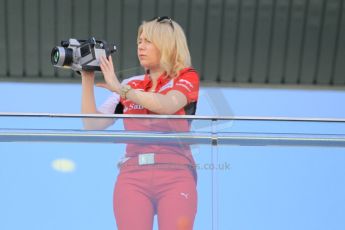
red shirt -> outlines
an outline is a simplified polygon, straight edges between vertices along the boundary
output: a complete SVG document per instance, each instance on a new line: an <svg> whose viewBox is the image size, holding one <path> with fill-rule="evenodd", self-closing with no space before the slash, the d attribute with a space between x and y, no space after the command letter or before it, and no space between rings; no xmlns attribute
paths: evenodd
<svg viewBox="0 0 345 230"><path fill-rule="evenodd" d="M158 79L155 93L163 94L164 95L173 90L179 91L185 95L187 99L187 105L176 112L175 115L194 115L198 98L199 86L199 77L197 72L191 68L182 69L176 78L171 78L165 74L162 74ZM171 132L188 132L190 129L190 122L185 119L140 119L126 118L124 121L125 130L138 131L148 131ZM135 156L140 153L154 153L158 154L171 153L184 154L192 163L194 162L192 157L189 145L187 144L179 143L177 139L175 144L167 143L147 144L143 143L137 144L128 144L126 150L126 156L130 157ZM134 89L146 92L152 87L152 82L149 75L145 75L127 79L124 83L129 85ZM127 99L121 99L120 102L123 106L123 113L126 114L156 114L155 113Z"/></svg>

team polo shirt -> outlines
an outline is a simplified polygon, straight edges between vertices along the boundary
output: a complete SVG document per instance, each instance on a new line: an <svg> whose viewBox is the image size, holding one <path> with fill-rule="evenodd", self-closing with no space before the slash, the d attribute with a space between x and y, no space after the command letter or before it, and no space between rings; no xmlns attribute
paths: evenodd
<svg viewBox="0 0 345 230"><path fill-rule="evenodd" d="M193 115L195 114L198 97L199 87L199 77L197 72L192 68L185 68L179 72L178 76L174 78L171 78L165 74L163 74L158 78L155 93L163 94L164 95L173 90L177 90L185 95L187 99L187 105L176 112L174 115ZM188 132L190 129L190 121L183 119L144 119L126 118L124 121L124 126L126 130L135 131L148 131L171 132ZM169 153L173 153L185 155L192 163L194 162L191 155L190 146L186 144L177 141L173 143L139 143L127 143L126 156L131 157L141 153L155 153L160 154ZM113 111L116 113L131 114L155 114L155 113L137 104L130 100L117 97L112 99L113 103L117 103L116 107ZM148 92L152 86L152 82L149 73L141 76L136 76L125 80L121 83L123 84L131 85L132 89ZM105 103L111 103L111 101Z"/></svg>
<svg viewBox="0 0 345 230"><path fill-rule="evenodd" d="M179 115L190 115L195 114L196 102L198 98L199 84L199 79L198 75L194 69L190 68L186 68L181 70L177 78L171 78L165 74L163 74L158 78L155 93L163 94L163 95L167 94L170 90L176 90L182 92L186 96L187 100L187 107L181 109L174 114ZM134 89L140 90L146 92L152 87L152 82L149 75L148 74L128 79L125 83L129 85ZM142 106L138 105L127 99L121 99L120 103L124 106L123 111L124 114L155 114Z"/></svg>

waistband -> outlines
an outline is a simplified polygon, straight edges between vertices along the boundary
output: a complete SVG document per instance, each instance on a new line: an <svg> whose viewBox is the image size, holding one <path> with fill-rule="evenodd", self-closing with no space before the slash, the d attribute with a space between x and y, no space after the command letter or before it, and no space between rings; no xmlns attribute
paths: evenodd
<svg viewBox="0 0 345 230"><path fill-rule="evenodd" d="M175 167L182 166L187 167L185 166L193 167L193 165L187 157L182 155L176 154L167 154L145 153L141 153L134 157L127 157L118 163L118 168L123 168L129 166L153 166L162 165Z"/></svg>

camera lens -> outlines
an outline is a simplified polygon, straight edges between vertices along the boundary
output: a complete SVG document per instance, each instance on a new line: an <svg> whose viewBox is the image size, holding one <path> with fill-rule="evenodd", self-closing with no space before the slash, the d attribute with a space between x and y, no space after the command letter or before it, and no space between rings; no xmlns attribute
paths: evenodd
<svg viewBox="0 0 345 230"><path fill-rule="evenodd" d="M60 47L57 46L52 49L51 56L51 63L55 66L60 67L65 66L69 66L72 64L73 60L73 50L68 48Z"/></svg>
<svg viewBox="0 0 345 230"><path fill-rule="evenodd" d="M60 53L58 49L53 49L51 57L53 59L51 60L53 65L54 65L58 64L60 57Z"/></svg>

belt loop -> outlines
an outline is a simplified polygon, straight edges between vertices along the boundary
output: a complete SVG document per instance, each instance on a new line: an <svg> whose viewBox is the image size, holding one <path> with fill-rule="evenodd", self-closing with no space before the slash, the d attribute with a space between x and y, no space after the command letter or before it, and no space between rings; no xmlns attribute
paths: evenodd
<svg viewBox="0 0 345 230"><path fill-rule="evenodd" d="M120 160L117 165L118 168L120 169L122 165L130 159L129 157L125 157L121 159Z"/></svg>

